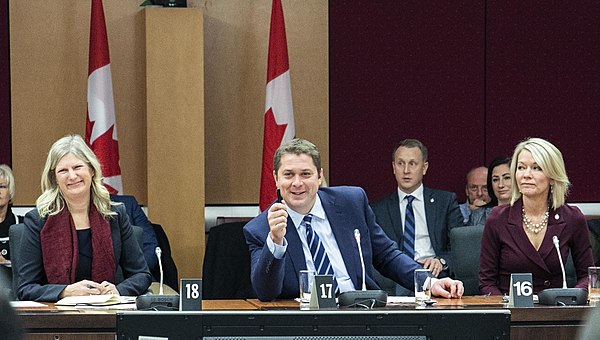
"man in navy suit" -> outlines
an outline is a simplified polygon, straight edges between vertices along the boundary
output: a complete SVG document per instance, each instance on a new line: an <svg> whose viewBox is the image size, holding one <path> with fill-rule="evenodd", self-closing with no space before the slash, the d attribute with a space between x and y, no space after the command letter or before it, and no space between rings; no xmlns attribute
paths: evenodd
<svg viewBox="0 0 600 340"><path fill-rule="evenodd" d="M361 262L354 230L358 228L366 270L365 280L367 289L380 289L373 278L373 267L377 268L380 272L407 287L413 287L413 271L422 267L398 249L377 224L364 191L357 187L341 187L319 188L323 175L319 152L315 145L303 139L295 139L280 146L275 154L273 175L283 200L275 203L244 227L244 232L251 255L251 281L259 299L265 301L276 299L295 298L299 296L299 271L306 269L317 270L307 240L309 229L313 230L322 245L333 274L340 292L361 289L362 275ZM462 282L446 278L435 282L431 290L434 295L450 298L463 296ZM311 219L306 226L307 215Z"/></svg>
<svg viewBox="0 0 600 340"><path fill-rule="evenodd" d="M450 249L449 232L452 228L462 226L462 216L454 193L433 189L423 186L422 180L428 169L428 155L427 148L419 141L415 139L405 139L394 150L392 163L393 171L398 184L397 190L387 197L372 205L377 222L388 236L396 242L400 248L407 252L405 239L406 215L410 200L413 225L414 229L414 242L408 244L414 249L408 252L413 254L415 260L431 271L437 277L447 276L450 263L449 255ZM383 278L377 281L387 289L391 284ZM397 293L403 295L401 291L396 290Z"/></svg>
<svg viewBox="0 0 600 340"><path fill-rule="evenodd" d="M143 249L144 257L150 270L156 266L158 261L154 251L158 245L158 243L154 229L151 223L137 201L134 196L126 195L116 195L110 194L111 201L123 203L124 205L131 224L141 227L143 230Z"/></svg>

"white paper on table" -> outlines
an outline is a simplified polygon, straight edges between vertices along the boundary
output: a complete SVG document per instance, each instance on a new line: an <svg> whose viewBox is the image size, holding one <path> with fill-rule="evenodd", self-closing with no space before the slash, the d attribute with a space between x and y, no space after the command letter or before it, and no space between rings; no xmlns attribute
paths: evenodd
<svg viewBox="0 0 600 340"><path fill-rule="evenodd" d="M397 303L395 304L404 303L412 303L412 304L416 303L415 301L415 297L413 296L388 296L387 301L388 304L392 304Z"/></svg>
<svg viewBox="0 0 600 340"><path fill-rule="evenodd" d="M135 302L136 298L131 296L107 295L89 295L85 296L74 296L66 297L62 299L55 303L56 306L76 306L80 305L89 306L106 306L122 304L126 304Z"/></svg>
<svg viewBox="0 0 600 340"><path fill-rule="evenodd" d="M45 304L33 301L10 301L10 305L14 308L22 308L41 307L47 307L47 305Z"/></svg>

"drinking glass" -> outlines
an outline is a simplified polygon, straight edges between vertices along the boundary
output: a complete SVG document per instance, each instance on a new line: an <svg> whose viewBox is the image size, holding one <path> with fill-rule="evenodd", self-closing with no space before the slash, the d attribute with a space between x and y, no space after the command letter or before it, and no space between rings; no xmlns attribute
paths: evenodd
<svg viewBox="0 0 600 340"><path fill-rule="evenodd" d="M301 270L299 273L299 286L300 296L299 296L301 304L309 304L311 297L311 291L315 274L315 272L311 270Z"/></svg>
<svg viewBox="0 0 600 340"><path fill-rule="evenodd" d="M414 273L415 295L415 301L420 305L425 305L425 301L431 300L431 286L432 280L431 280L433 276L430 270L426 269L417 269Z"/></svg>

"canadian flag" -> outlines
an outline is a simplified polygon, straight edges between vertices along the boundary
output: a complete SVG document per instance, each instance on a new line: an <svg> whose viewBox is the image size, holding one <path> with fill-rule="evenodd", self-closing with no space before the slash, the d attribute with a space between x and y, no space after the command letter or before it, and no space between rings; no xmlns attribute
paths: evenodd
<svg viewBox="0 0 600 340"><path fill-rule="evenodd" d="M86 123L86 135L85 139L100 161L104 178L103 182L111 194L123 194L121 171L119 164L119 153L115 114L108 42L102 0L92 0L89 51L88 85L87 100L88 105Z"/></svg>
<svg viewBox="0 0 600 340"><path fill-rule="evenodd" d="M274 153L281 144L290 140L295 136L294 116L292 102L290 77L285 26L281 0L273 0L272 5L268 58L266 97L264 121L264 130L263 151L260 196L260 211L265 210L276 198L276 185L273 178L273 163Z"/></svg>

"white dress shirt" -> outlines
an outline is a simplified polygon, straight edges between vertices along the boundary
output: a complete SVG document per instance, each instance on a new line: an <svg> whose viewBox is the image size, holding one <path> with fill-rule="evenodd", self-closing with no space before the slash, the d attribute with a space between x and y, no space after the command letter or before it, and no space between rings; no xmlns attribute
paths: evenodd
<svg viewBox="0 0 600 340"><path fill-rule="evenodd" d="M406 212L406 208L408 203L405 197L411 195L415 197L412 203L415 219L415 260L419 260L425 258L430 258L436 255L431 243L427 226L425 210L424 194L423 183L416 190L409 194L405 193L398 188L399 206L401 215L403 232L404 232L404 224Z"/></svg>
<svg viewBox="0 0 600 340"><path fill-rule="evenodd" d="M319 237L325 249L335 274L336 281L341 292L357 290L350 278L346 268L339 248L324 210L319 196L317 194L315 204L309 213L313 215L311 225L314 231ZM301 241L307 268L316 272L312 257L306 238L306 227L300 225L305 215L300 214L289 208L288 207L287 211L295 226L299 235ZM285 253L288 243L284 237L284 245L279 245L274 243L269 235L267 237L267 244L274 257L278 259L282 259Z"/></svg>

